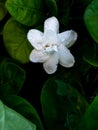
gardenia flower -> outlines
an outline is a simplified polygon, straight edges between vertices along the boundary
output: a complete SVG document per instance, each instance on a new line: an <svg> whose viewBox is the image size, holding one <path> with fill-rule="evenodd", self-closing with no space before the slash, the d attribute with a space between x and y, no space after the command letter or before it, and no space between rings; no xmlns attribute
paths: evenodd
<svg viewBox="0 0 98 130"><path fill-rule="evenodd" d="M68 48L72 46L76 40L77 38L77 33L75 31L71 30L60 33L59 32L59 23L56 17L51 17L47 19L46 19L44 23L44 33L38 30L34 29L29 30L27 37L29 41L34 48L31 53L30 56L30 61L37 63L37 62L42 63L45 70L48 74L54 74L52 73L56 72L58 63L64 67L72 67L74 65L75 61L74 57L73 56Z"/></svg>

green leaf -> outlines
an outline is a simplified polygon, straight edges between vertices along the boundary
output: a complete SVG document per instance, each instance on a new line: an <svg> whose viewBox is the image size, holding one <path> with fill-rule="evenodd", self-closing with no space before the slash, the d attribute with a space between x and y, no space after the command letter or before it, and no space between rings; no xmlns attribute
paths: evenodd
<svg viewBox="0 0 98 130"><path fill-rule="evenodd" d="M84 52L83 56L83 60L87 62L89 64L95 67L98 67L98 61L97 52L97 48L96 44L90 45L90 42L88 45L87 43L84 45L83 54ZM88 50L90 51L87 51Z"/></svg>
<svg viewBox="0 0 98 130"><path fill-rule="evenodd" d="M89 4L89 5L85 11L84 16L84 18L85 24L89 32L92 37L96 42L97 44L98 42L98 0L94 0L90 3L92 4Z"/></svg>
<svg viewBox="0 0 98 130"><path fill-rule="evenodd" d="M4 44L6 48L6 49L10 55L13 59L17 60L22 63L26 63L29 62L29 56L32 49L32 47L28 41L27 39L27 35L28 29L24 26L19 23L12 18L10 18L6 24L5 24L3 32Z"/></svg>
<svg viewBox="0 0 98 130"><path fill-rule="evenodd" d="M4 95L6 96L10 94L15 94L19 93L19 92L21 89L23 85L25 78L25 71L21 68L15 64L10 62L8 62L5 60L1 62L0 63L0 96Z"/></svg>
<svg viewBox="0 0 98 130"><path fill-rule="evenodd" d="M70 84L62 82L63 81L57 80L49 79L45 84L43 88L41 93L41 97L42 111L47 125L49 129L50 130L68 130L72 128L75 128L77 124L78 124L88 105L88 103L86 101L77 90L70 85Z"/></svg>
<svg viewBox="0 0 98 130"><path fill-rule="evenodd" d="M44 130L42 123L36 110L35 109L28 101L21 97L13 95L9 95L11 96L7 96L2 99L5 104L7 104L7 106L9 106L16 111L21 114L26 118L32 122L37 126L37 130Z"/></svg>
<svg viewBox="0 0 98 130"><path fill-rule="evenodd" d="M0 102L0 130L36 130L36 128L35 124L31 123L30 121L26 119L21 115L15 111L3 104L1 100Z"/></svg>
<svg viewBox="0 0 98 130"><path fill-rule="evenodd" d="M2 20L7 13L7 11L3 3L0 2L0 21L2 21Z"/></svg>
<svg viewBox="0 0 98 130"><path fill-rule="evenodd" d="M57 5L55 0L45 0L45 6L47 10L48 8L48 12L50 16L57 16L58 10Z"/></svg>
<svg viewBox="0 0 98 130"><path fill-rule="evenodd" d="M6 5L7 8L9 12L16 20L25 25L32 26L36 24L41 22L43 20L44 16L42 8L42 2L43 4L42 0L7 0Z"/></svg>
<svg viewBox="0 0 98 130"><path fill-rule="evenodd" d="M84 61L85 61L91 65L95 67L98 67L98 58L94 57L91 57L89 54L87 57L83 57Z"/></svg>
<svg viewBox="0 0 98 130"><path fill-rule="evenodd" d="M96 96L93 101L88 108L86 112L79 125L77 128L77 129L74 130L84 130L82 129L87 130L98 130L98 96Z"/></svg>

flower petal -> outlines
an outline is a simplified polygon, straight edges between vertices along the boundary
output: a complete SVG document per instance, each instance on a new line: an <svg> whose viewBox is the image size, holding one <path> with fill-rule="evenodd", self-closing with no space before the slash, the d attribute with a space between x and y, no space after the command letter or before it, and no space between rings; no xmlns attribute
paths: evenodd
<svg viewBox="0 0 98 130"><path fill-rule="evenodd" d="M46 61L43 65L43 66L45 70L48 74L54 74L52 73L56 72L57 69L58 59L59 58L58 53L54 53L53 56L52 54L48 61Z"/></svg>
<svg viewBox="0 0 98 130"><path fill-rule="evenodd" d="M75 31L71 30L67 31L66 31L62 33L58 34L59 37L62 43L68 48L74 44L77 39L77 33Z"/></svg>
<svg viewBox="0 0 98 130"><path fill-rule="evenodd" d="M30 57L30 61L37 63L37 62L41 63L45 62L49 59L49 55L48 55L42 51L36 50L35 49L31 52Z"/></svg>
<svg viewBox="0 0 98 130"><path fill-rule="evenodd" d="M74 65L75 61L74 57L73 56L67 48L62 44L58 47L59 55L59 59L60 57L59 61L62 66L67 67L72 67Z"/></svg>
<svg viewBox="0 0 98 130"><path fill-rule="evenodd" d="M47 19L46 18L44 25L44 31L51 30L57 33L59 32L59 23L56 17L51 17Z"/></svg>
<svg viewBox="0 0 98 130"><path fill-rule="evenodd" d="M27 38L31 44L35 49L40 50L42 49L42 39L43 33L42 32L35 29L31 29L31 31L30 29L27 35Z"/></svg>
<svg viewBox="0 0 98 130"><path fill-rule="evenodd" d="M60 44L60 40L57 34L51 30L48 30L44 33L43 38L43 44L44 46L49 45L47 46L55 45L59 45Z"/></svg>

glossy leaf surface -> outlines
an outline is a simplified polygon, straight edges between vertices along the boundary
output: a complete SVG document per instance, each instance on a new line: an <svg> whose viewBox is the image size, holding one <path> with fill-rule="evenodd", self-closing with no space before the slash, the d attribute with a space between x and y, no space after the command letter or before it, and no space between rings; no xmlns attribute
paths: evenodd
<svg viewBox="0 0 98 130"><path fill-rule="evenodd" d="M0 101L0 130L36 130L36 126L28 120L26 119L22 116L16 112L5 105Z"/></svg>
<svg viewBox="0 0 98 130"><path fill-rule="evenodd" d="M81 122L78 127L78 128L74 130L84 130L82 129L87 130L97 130L98 128L98 96L96 96L90 105L85 114L82 120L81 121Z"/></svg>
<svg viewBox="0 0 98 130"><path fill-rule="evenodd" d="M87 28L89 32L92 37L96 42L97 44L98 42L98 0L93 0L91 3L91 5L90 3L86 10L84 16L84 20Z"/></svg>
<svg viewBox="0 0 98 130"><path fill-rule="evenodd" d="M41 97L42 110L43 112L46 123L49 129L50 130L55 130L53 129L60 130L68 130L72 128L75 128L76 126L79 122L82 116L86 109L88 104L84 98L80 95L80 93L69 84L67 83L65 83L59 80L55 80L49 79L45 84L42 90Z"/></svg>
<svg viewBox="0 0 98 130"><path fill-rule="evenodd" d="M28 41L27 39L27 35L28 29L22 25L12 18L10 19L9 19L7 23L5 25L3 32L4 44L6 48L6 49L10 55L13 59L17 60L22 63L26 63L29 62L29 56L32 49L32 47Z"/></svg>
<svg viewBox="0 0 98 130"><path fill-rule="evenodd" d="M36 125L37 130L44 130L42 123L38 114L35 108L25 99L21 97L14 95L11 95L7 96L3 98L3 102L9 106L13 109L15 110L26 118L32 122Z"/></svg>
<svg viewBox="0 0 98 130"><path fill-rule="evenodd" d="M43 4L42 0L23 0L25 1L21 0L16 1L18 0L7 0L6 2L6 6L9 12L16 20L25 25L32 26L36 24L41 22L43 18L44 15L42 9L42 2Z"/></svg>

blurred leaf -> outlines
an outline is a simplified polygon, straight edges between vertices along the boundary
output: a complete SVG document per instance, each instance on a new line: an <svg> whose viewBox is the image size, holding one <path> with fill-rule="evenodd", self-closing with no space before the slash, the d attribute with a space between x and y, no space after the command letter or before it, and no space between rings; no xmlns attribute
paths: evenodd
<svg viewBox="0 0 98 130"><path fill-rule="evenodd" d="M35 124L31 123L30 121L26 119L21 115L16 112L5 105L0 101L0 130L36 130L36 128Z"/></svg>
<svg viewBox="0 0 98 130"><path fill-rule="evenodd" d="M11 96L7 96L3 98L3 102L6 104L8 105L6 106L9 106L16 111L21 114L26 118L35 124L36 124L37 128L37 130L44 130L43 126L42 125L41 121L37 112L35 109L28 101L21 97L13 95L9 95Z"/></svg>
<svg viewBox="0 0 98 130"><path fill-rule="evenodd" d="M84 18L85 24L90 34L94 40L98 43L98 0L94 0L90 3L92 4L89 4L89 5L85 11L84 16Z"/></svg>
<svg viewBox="0 0 98 130"><path fill-rule="evenodd" d="M55 0L44 0L45 2L45 6L47 10L48 8L48 12L50 16L57 16L58 10L57 5Z"/></svg>
<svg viewBox="0 0 98 130"><path fill-rule="evenodd" d="M7 11L3 3L0 2L0 22L2 20L7 13Z"/></svg>
<svg viewBox="0 0 98 130"><path fill-rule="evenodd" d="M10 62L7 62L6 60L1 62L0 63L0 96L4 95L6 96L10 94L15 94L19 93L19 92L21 89L23 85L25 78L25 71L21 68L15 64Z"/></svg>
<svg viewBox="0 0 98 130"><path fill-rule="evenodd" d="M96 44L90 45L90 43L88 44L86 44L84 45L83 54L84 52L83 56L83 60L87 62L89 64L95 67L98 67L98 63L97 50ZM90 51L87 51L88 50Z"/></svg>
<svg viewBox="0 0 98 130"><path fill-rule="evenodd" d="M98 130L98 96L96 96L91 104L88 108L85 114L78 127L76 127L78 128L74 130L84 130L82 129L87 130Z"/></svg>
<svg viewBox="0 0 98 130"><path fill-rule="evenodd" d="M49 79L45 84L42 90L41 97L42 111L47 125L49 129L50 130L66 130L64 129L68 130L72 128L75 128L77 124L78 124L88 105L88 103L86 101L77 90L70 85L70 84L62 82L63 81L57 80Z"/></svg>
<svg viewBox="0 0 98 130"><path fill-rule="evenodd" d="M25 25L32 26L36 24L41 22L43 20L44 16L42 8L42 2L43 4L42 0L7 0L6 5L7 8L9 12L16 20Z"/></svg>
<svg viewBox="0 0 98 130"><path fill-rule="evenodd" d="M6 24L5 24L3 32L4 44L8 52L12 58L17 60L22 63L26 63L29 62L29 55L32 49L32 47L28 41L27 38L27 33L28 29L22 25L20 24L12 18L10 18Z"/></svg>
<svg viewBox="0 0 98 130"><path fill-rule="evenodd" d="M97 57L91 57L90 55L87 57L83 57L84 60L91 65L95 67L98 67L98 61Z"/></svg>

